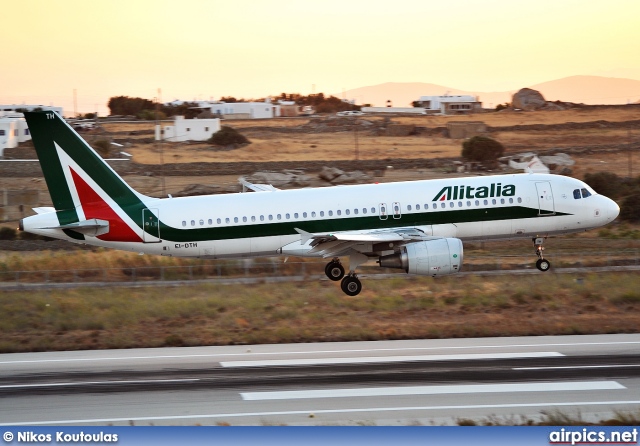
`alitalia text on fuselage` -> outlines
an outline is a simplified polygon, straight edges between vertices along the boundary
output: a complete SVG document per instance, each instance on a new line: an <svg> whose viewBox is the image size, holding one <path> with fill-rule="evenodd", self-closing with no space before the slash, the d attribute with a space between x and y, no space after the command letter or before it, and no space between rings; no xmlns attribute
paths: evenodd
<svg viewBox="0 0 640 446"><path fill-rule="evenodd" d="M512 197L516 195L516 186L512 184L492 183L488 186L482 186L476 187L461 185L443 187L434 197L431 201L441 201L463 199L484 198L507 197Z"/></svg>

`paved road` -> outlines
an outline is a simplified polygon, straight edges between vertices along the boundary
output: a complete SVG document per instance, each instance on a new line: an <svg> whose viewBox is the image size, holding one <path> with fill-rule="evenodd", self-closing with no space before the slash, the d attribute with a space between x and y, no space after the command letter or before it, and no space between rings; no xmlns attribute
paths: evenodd
<svg viewBox="0 0 640 446"><path fill-rule="evenodd" d="M522 417L537 418L542 411L560 410L569 414L581 414L585 421L610 417L616 411L637 411L640 406L640 335L614 335L394 341L148 349L11 354L0 355L0 424L43 424L184 425L227 423L238 425L284 424L290 425L359 424L397 425L420 424L455 424L460 417L481 420L494 415L513 423Z"/></svg>

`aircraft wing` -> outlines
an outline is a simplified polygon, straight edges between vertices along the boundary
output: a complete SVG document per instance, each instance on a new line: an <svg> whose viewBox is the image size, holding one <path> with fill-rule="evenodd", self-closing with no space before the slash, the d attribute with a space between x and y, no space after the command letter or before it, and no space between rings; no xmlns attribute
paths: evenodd
<svg viewBox="0 0 640 446"><path fill-rule="evenodd" d="M281 190L279 189L269 184L270 185L264 184L257 184L251 183L242 177L238 179L239 183L242 184L243 188L246 188L252 190L256 192L275 191Z"/></svg>
<svg viewBox="0 0 640 446"><path fill-rule="evenodd" d="M317 254L326 257L330 257L342 255L352 250L360 251L356 245L383 243L387 242L399 245L415 241L435 239L440 237L427 236L425 233L415 228L396 228L385 230L346 232L315 234L307 232L298 228L294 228L301 236L301 243L305 245L308 241L311 248L309 254Z"/></svg>

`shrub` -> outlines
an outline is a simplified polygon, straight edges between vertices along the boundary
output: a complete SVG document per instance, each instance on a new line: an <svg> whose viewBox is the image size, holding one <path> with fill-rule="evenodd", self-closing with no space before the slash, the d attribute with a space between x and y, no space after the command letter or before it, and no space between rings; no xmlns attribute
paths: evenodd
<svg viewBox="0 0 640 446"><path fill-rule="evenodd" d="M7 227L0 227L0 240L15 240L17 237L17 233L15 229Z"/></svg>
<svg viewBox="0 0 640 446"><path fill-rule="evenodd" d="M239 146L250 142L246 137L233 128L228 126L222 126L221 130L220 130L212 135L208 142L215 145L222 146Z"/></svg>
<svg viewBox="0 0 640 446"><path fill-rule="evenodd" d="M586 173L583 180L598 193L611 198L620 196L622 183L621 178L616 174L609 172L598 172L594 173Z"/></svg>
<svg viewBox="0 0 640 446"><path fill-rule="evenodd" d="M103 157L104 157L108 156L110 151L111 145L110 141L106 139L102 139L95 141L93 144L93 148Z"/></svg>
<svg viewBox="0 0 640 446"><path fill-rule="evenodd" d="M481 162L492 161L496 160L504 154L505 148L501 143L491 138L482 136L475 136L463 142L462 157L468 160Z"/></svg>
<svg viewBox="0 0 640 446"><path fill-rule="evenodd" d="M623 200L621 204L620 219L625 221L636 222L640 221L640 189L634 189L632 194L628 196Z"/></svg>

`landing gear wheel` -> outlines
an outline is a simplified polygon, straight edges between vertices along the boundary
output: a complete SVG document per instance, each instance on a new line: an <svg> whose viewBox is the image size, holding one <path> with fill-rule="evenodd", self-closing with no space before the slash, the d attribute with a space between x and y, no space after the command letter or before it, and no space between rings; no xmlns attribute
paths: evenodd
<svg viewBox="0 0 640 446"><path fill-rule="evenodd" d="M341 288L344 293L350 296L355 296L359 294L362 289L362 285L358 278L352 275L348 275L342 280L341 284Z"/></svg>
<svg viewBox="0 0 640 446"><path fill-rule="evenodd" d="M325 273L329 279L333 281L337 281L341 280L344 276L345 272L344 267L339 262L335 261L331 261L326 265L325 269Z"/></svg>
<svg viewBox="0 0 640 446"><path fill-rule="evenodd" d="M537 269L544 272L549 270L550 268L550 262L547 260L542 258L537 260L536 265Z"/></svg>

